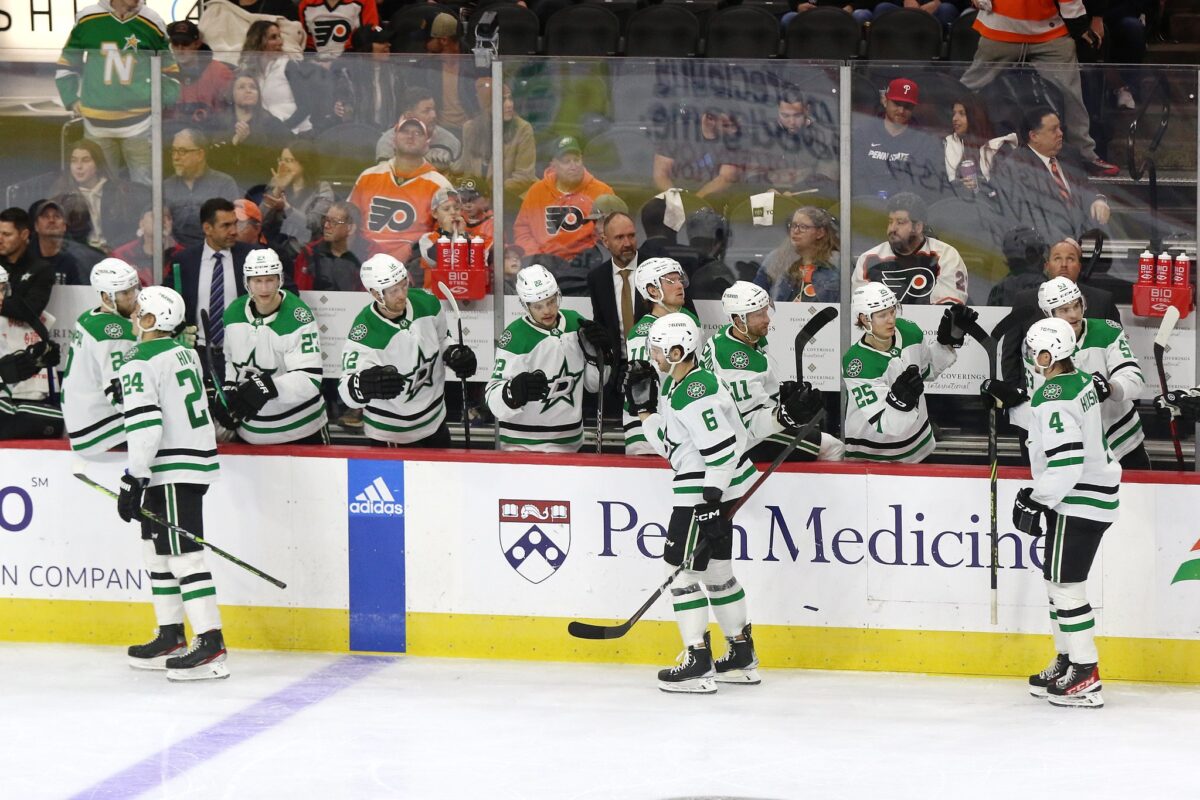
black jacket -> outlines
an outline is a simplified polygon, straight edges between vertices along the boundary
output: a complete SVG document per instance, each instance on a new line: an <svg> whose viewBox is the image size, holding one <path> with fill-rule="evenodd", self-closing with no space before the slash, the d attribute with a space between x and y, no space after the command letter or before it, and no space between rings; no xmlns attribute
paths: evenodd
<svg viewBox="0 0 1200 800"><path fill-rule="evenodd" d="M35 244L31 241L21 258L14 263L0 257L0 264L9 274L10 295L4 300L0 314L10 319L30 323L38 319L48 304L55 281L55 273L51 265L34 252Z"/></svg>
<svg viewBox="0 0 1200 800"><path fill-rule="evenodd" d="M1023 146L1004 158L993 173L991 184L997 192L1001 210L1006 219L1011 220L1011 226L1029 226L1040 232L1046 242L1053 243L1069 236L1078 239L1083 231L1097 227L1090 214L1091 205L1097 198L1086 177L1072 166L1059 159L1058 164L1070 189L1070 198L1064 201L1049 170L1028 146Z"/></svg>

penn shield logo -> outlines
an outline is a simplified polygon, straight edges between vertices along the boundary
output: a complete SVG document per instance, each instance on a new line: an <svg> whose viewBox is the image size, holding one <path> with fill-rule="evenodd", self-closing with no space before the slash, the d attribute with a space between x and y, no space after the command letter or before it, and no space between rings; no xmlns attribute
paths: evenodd
<svg viewBox="0 0 1200 800"><path fill-rule="evenodd" d="M545 220L547 235L555 235L560 232L572 232L578 230L585 221L585 216L580 208L573 206L548 206L545 210Z"/></svg>
<svg viewBox="0 0 1200 800"><path fill-rule="evenodd" d="M501 499L499 503L499 536L502 553L509 566L526 580L535 584L543 582L557 571L564 562L570 547L570 502L564 501Z"/></svg>
<svg viewBox="0 0 1200 800"><path fill-rule="evenodd" d="M377 477L349 503L349 510L351 514L378 516L402 516L404 512L403 504L397 501L393 493L386 484L382 477Z"/></svg>
<svg viewBox="0 0 1200 800"><path fill-rule="evenodd" d="M410 228L416 219L416 212L414 208L409 202L376 195L371 201L368 218L368 227L370 231L377 233L385 231L402 232Z"/></svg>

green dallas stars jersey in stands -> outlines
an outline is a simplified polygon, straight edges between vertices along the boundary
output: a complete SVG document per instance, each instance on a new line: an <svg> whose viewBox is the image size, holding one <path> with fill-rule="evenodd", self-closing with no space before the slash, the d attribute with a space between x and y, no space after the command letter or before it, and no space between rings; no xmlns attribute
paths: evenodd
<svg viewBox="0 0 1200 800"><path fill-rule="evenodd" d="M657 412L644 419L643 430L658 454L667 458L675 474L673 481L674 506L691 506L703 502L703 490L708 487L721 489L723 502L740 498L753 482L756 470L748 456L749 436L735 402L728 389L714 373L696 366L676 384L669 376L662 383Z"/></svg>
<svg viewBox="0 0 1200 800"><path fill-rule="evenodd" d="M632 327L626 341L626 357L628 361L641 360L654 364L649 355L648 338L649 329L658 317L651 313L644 316ZM647 442L639 418L629 413L627 406L622 415L625 443L625 451L627 455L656 455L655 449ZM700 329L701 324L697 316L691 311L685 308L680 311L690 317ZM663 310L664 315L668 312L660 306L655 307ZM660 383L665 376L660 372Z"/></svg>
<svg viewBox="0 0 1200 800"><path fill-rule="evenodd" d="M151 486L175 483L209 484L216 479L218 468L215 434L202 381L202 373L196 352L181 345L172 338L161 338L138 344L128 351L118 372L122 390L130 475L139 478L148 478Z"/></svg>
<svg viewBox="0 0 1200 800"><path fill-rule="evenodd" d="M1049 507L1057 513L1102 522L1111 522L1117 520L1119 503L1118 495L1122 469L1109 449L1105 436L1100 404L1089 373L1076 371L1054 377L1043 384L1031 399L1031 420L1028 443L1033 481L1032 499Z"/></svg>
<svg viewBox="0 0 1200 800"><path fill-rule="evenodd" d="M339 384L339 395L350 407L363 408L364 404L353 400L348 391L349 380L355 374L371 367L391 365L405 378L405 389L393 399L372 399L365 404L363 419L365 434L371 439L402 444L412 443L433 435L444 422L446 415L444 396L445 370L441 355L452 342L447 337L447 324L439 300L421 289L411 289L408 294L408 305L404 316L392 321L380 314L374 301L365 307L356 318L344 346L342 358L343 375Z"/></svg>
<svg viewBox="0 0 1200 800"><path fill-rule="evenodd" d="M230 304L224 313L225 339L224 344L226 383L241 383L251 374L264 374L270 377L279 393L255 415L238 426L237 434L250 444L278 444L296 441L321 430L327 421L325 404L320 389L323 374L318 326L311 310L297 295L282 289L283 298L279 308L267 317L256 317L250 296L239 297Z"/></svg>
<svg viewBox="0 0 1200 800"><path fill-rule="evenodd" d="M892 384L909 365L917 365L926 382L932 381L957 360L953 348L935 344L931 349L924 341L923 333L917 325L898 317L893 347L885 352L868 347L860 338L844 356L842 376L849 395L845 426L846 459L918 463L932 453L936 445L926 406L926 398L922 394L914 410L902 411L885 402Z"/></svg>
<svg viewBox="0 0 1200 800"><path fill-rule="evenodd" d="M578 333L581 316L576 312L563 308L554 329L542 329L524 316L510 324L497 342L495 366L486 390L487 405L500 423L499 447L503 450L533 450L545 452L576 452L583 442L583 391L596 392L600 384L598 368L586 364ZM550 381L550 395L544 400L532 401L517 409L511 409L502 399L504 385L517 374L541 369Z"/></svg>
<svg viewBox="0 0 1200 800"><path fill-rule="evenodd" d="M104 392L116 376L126 352L134 345L135 340L130 319L97 308L84 312L77 320L62 375L62 411L71 449L77 453L87 455L103 452L125 442L125 433L121 411Z"/></svg>

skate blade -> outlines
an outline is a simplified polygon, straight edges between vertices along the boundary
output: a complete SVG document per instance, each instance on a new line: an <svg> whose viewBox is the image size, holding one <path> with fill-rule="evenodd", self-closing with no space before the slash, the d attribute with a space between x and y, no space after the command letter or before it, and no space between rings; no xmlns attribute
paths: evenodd
<svg viewBox="0 0 1200 800"><path fill-rule="evenodd" d="M187 669L167 669L167 680L175 682L221 679L228 678L230 674L228 667L223 660Z"/></svg>
<svg viewBox="0 0 1200 800"><path fill-rule="evenodd" d="M1100 708L1104 706L1104 701L1100 691L1087 692L1089 693L1073 695L1048 695L1047 699L1051 705L1060 707L1083 708Z"/></svg>
<svg viewBox="0 0 1200 800"><path fill-rule="evenodd" d="M757 685L761 684L761 678L755 668L745 670L731 670L724 673L718 673L715 678L716 682L725 684L740 685Z"/></svg>
<svg viewBox="0 0 1200 800"><path fill-rule="evenodd" d="M659 681L659 690L669 693L698 693L707 694L716 693L718 688L712 677L706 677L679 682L669 682Z"/></svg>
<svg viewBox="0 0 1200 800"><path fill-rule="evenodd" d="M1041 687L1029 686L1029 694L1035 698L1046 699L1049 695L1047 687Z"/></svg>
<svg viewBox="0 0 1200 800"><path fill-rule="evenodd" d="M166 670L166 662L168 658L174 657L175 653L147 659L127 656L128 663L131 668L150 671L161 671Z"/></svg>

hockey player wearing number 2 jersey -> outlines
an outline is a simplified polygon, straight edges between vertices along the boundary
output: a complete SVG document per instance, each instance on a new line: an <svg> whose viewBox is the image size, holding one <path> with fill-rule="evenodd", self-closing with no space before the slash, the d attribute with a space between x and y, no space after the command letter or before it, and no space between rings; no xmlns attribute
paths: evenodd
<svg viewBox="0 0 1200 800"><path fill-rule="evenodd" d="M1047 668L1029 679L1031 693L1058 706L1099 707L1103 705L1092 609L1087 600L1086 580L1103 535L1118 515L1121 467L1109 450L1099 396L1092 375L1076 368L1072 359L1077 347L1072 325L1059 317L1036 321L1025 338L1025 358L1044 381L1030 401L1029 447L1033 486L1019 490L1014 504L1013 523L1021 532L1042 536L1041 517L1046 517L1043 563L1056 655Z"/></svg>
<svg viewBox="0 0 1200 800"><path fill-rule="evenodd" d="M673 484L674 504L663 557L669 575L680 565L686 565L671 588L671 598L685 648L680 665L659 671L659 689L670 692L713 693L717 682L753 684L760 683L744 592L732 570L733 525L728 512L752 484L757 471L746 453L750 439L734 400L720 378L699 364L700 329L688 315L673 312L655 321L649 332L649 354L655 366L643 361L631 362L625 378L626 405L640 417L647 439L670 464L674 474ZM707 631L709 605L728 641L728 651L714 663ZM659 373L666 375L659 387Z"/></svg>

